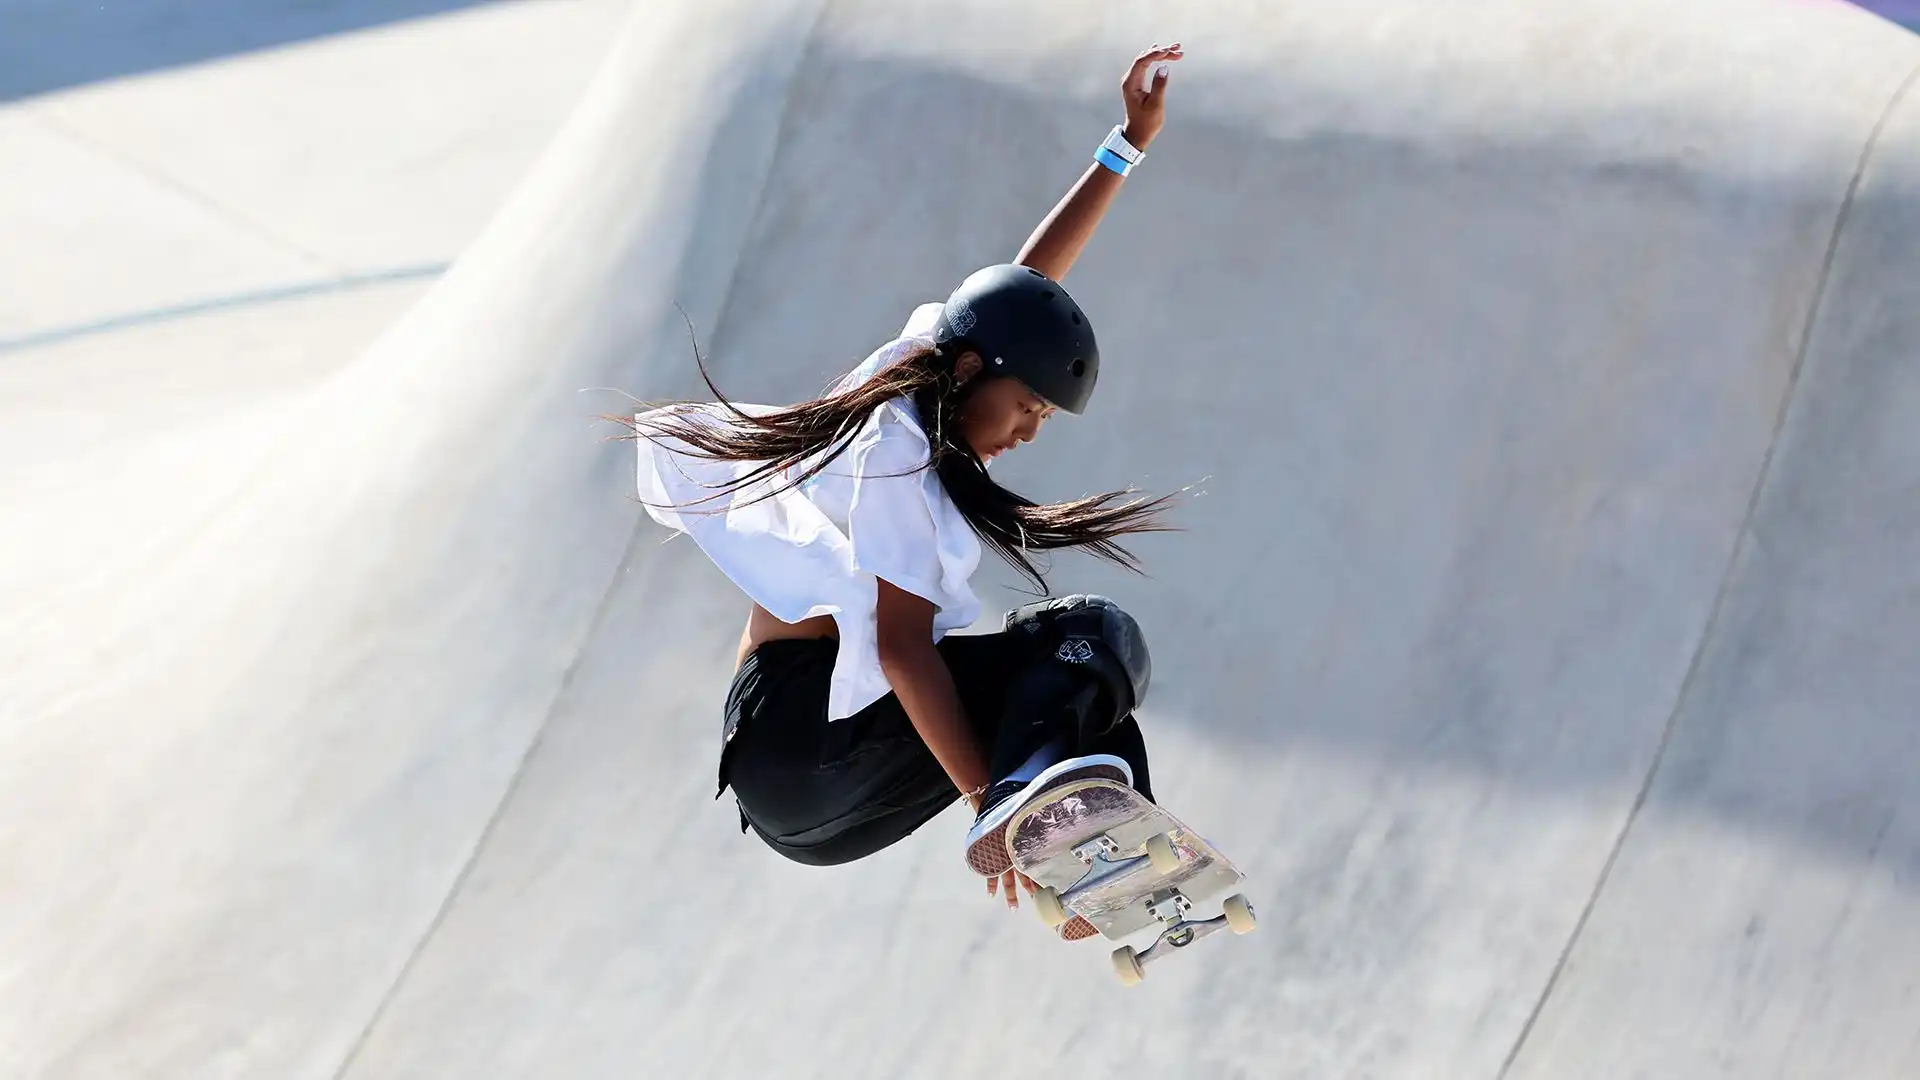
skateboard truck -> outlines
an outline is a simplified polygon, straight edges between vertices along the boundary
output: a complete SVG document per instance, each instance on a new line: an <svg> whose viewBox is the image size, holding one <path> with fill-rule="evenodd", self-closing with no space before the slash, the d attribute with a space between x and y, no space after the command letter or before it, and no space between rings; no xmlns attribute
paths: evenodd
<svg viewBox="0 0 1920 1080"><path fill-rule="evenodd" d="M1137 954L1138 962L1144 964L1165 955L1168 951L1182 949L1215 932L1228 928L1228 918L1224 915L1195 922L1179 922L1164 929L1155 943Z"/></svg>
<svg viewBox="0 0 1920 1080"><path fill-rule="evenodd" d="M1148 913L1168 927L1177 927L1192 908L1192 903L1186 896L1177 890L1172 891L1148 904Z"/></svg>
<svg viewBox="0 0 1920 1080"><path fill-rule="evenodd" d="M1150 958L1162 943L1175 949L1183 948L1207 934L1201 930L1213 923L1225 924L1225 917L1199 922L1188 922L1185 917L1192 909L1193 903L1177 889L1149 903L1148 912L1164 926L1156 944L1139 956L1143 963Z"/></svg>
<svg viewBox="0 0 1920 1080"><path fill-rule="evenodd" d="M1131 854L1109 835L1104 833L1073 847L1071 852L1088 870L1078 881L1062 892L1063 900L1095 888L1110 878L1129 871L1145 855Z"/></svg>
<svg viewBox="0 0 1920 1080"><path fill-rule="evenodd" d="M1170 872L1180 867L1180 857L1169 838L1163 835L1150 838L1144 843L1130 848L1121 844L1108 833L1103 833L1070 848L1071 852L1088 871L1062 893L1063 900L1068 900L1100 886L1113 877L1132 871L1142 862L1150 863L1157 871ZM1175 889L1171 894L1183 906L1174 917L1175 921L1192 905ZM1154 917L1166 921L1166 917L1153 912Z"/></svg>
<svg viewBox="0 0 1920 1080"><path fill-rule="evenodd" d="M1164 926L1155 943L1144 950L1137 951L1129 946L1123 946L1112 954L1113 967L1123 983L1132 986L1144 978L1144 965L1169 955L1221 930L1230 930L1238 935L1250 932L1255 926L1252 906L1243 895L1235 895L1224 901L1222 914L1211 919L1187 921L1184 916L1193 909L1191 902L1177 889L1150 902L1148 912Z"/></svg>
<svg viewBox="0 0 1920 1080"><path fill-rule="evenodd" d="M1115 861L1121 856L1122 848L1110 835L1103 834L1084 842L1073 849L1074 854L1083 864L1091 866L1097 858L1104 861Z"/></svg>

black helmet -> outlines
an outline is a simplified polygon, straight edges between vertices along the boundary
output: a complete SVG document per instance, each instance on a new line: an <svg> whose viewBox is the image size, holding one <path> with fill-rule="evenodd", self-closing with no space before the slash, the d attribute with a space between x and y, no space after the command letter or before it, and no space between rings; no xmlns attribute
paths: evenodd
<svg viewBox="0 0 1920 1080"><path fill-rule="evenodd" d="M972 349L982 357L985 372L1016 377L1055 406L1075 415L1082 413L1096 383L1100 361L1091 322L1061 286L1038 271L1014 263L987 267L968 276L945 302L934 339L952 355Z"/></svg>

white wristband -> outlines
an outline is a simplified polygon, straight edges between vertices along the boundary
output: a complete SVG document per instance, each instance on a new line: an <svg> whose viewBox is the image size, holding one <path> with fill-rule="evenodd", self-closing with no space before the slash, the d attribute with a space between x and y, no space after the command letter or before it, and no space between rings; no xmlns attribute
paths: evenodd
<svg viewBox="0 0 1920 1080"><path fill-rule="evenodd" d="M1123 125L1115 125L1101 146L1115 154L1130 165L1137 165L1145 158L1145 152L1135 147L1123 136Z"/></svg>

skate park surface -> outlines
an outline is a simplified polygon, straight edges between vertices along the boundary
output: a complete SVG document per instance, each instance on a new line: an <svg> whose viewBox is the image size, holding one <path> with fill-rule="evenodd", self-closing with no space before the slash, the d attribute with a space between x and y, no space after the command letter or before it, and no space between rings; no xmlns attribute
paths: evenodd
<svg viewBox="0 0 1920 1080"><path fill-rule="evenodd" d="M36 207L94 199L157 231L142 258L177 274L100 279L48 231L0 255L0 607L0 1077L990 1077L1037 1074L1415 1078L1915 1077L1920 1064L1920 154L1920 38L1854 6L1798 0L1513 0L1181 6L796 0L478 6L402 4L494 44L565 8L567 60L537 74L516 155L468 158L391 201L273 203L313 170L382 138L375 122L200 203L46 181ZM1246 868L1259 931L1210 939L1121 989L1096 942L1066 945L988 896L960 862L958 808L872 860L828 870L787 864L740 831L713 778L721 706L745 603L717 571L633 504L630 450L598 415L700 393L687 322L726 392L749 402L808 397L976 266L1009 259L1117 118L1114 82L1136 49L1183 40L1167 127L1067 282L1099 328L1105 369L1093 406L994 467L1029 496L1186 488L1174 533L1135 542L1148 577L1061 555L1052 587L1112 595L1139 617L1154 648L1155 685L1143 713L1158 795ZM181 132L48 76L7 86L15 152L54 127L149 154ZM273 83L220 66L152 93L242 126ZM196 274L220 295L285 300L235 313L217 364L154 312L211 309L176 281ZM1026 598L995 568L979 630ZM191 215L253 224L210 251ZM477 54L437 46L401 58L475 68ZM350 92L372 78L348 63L312 85Z"/></svg>

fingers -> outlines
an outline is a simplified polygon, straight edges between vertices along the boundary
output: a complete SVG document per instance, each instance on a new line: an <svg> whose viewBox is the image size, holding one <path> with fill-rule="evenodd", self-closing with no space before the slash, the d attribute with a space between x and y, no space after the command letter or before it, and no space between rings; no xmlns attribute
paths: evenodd
<svg viewBox="0 0 1920 1080"><path fill-rule="evenodd" d="M1016 871L1009 870L1000 875L987 878L986 885L989 896L994 896L1002 892L1003 883L1006 902L1009 908L1017 908L1018 902L1015 886Z"/></svg>
<svg viewBox="0 0 1920 1080"><path fill-rule="evenodd" d="M1176 61L1184 56L1182 43L1176 42L1164 47L1157 43L1136 57L1125 79L1125 87L1131 91L1140 90L1142 80L1148 68L1155 64ZM1155 88L1165 80L1166 74L1164 69L1155 76Z"/></svg>
<svg viewBox="0 0 1920 1080"><path fill-rule="evenodd" d="M1178 42L1163 45L1156 42L1137 56L1134 63L1137 71L1146 64L1162 60L1174 59L1183 54L1183 44Z"/></svg>
<svg viewBox="0 0 1920 1080"><path fill-rule="evenodd" d="M1009 909L1018 909L1019 903L1016 886L1024 888L1029 896L1037 892L1038 886L1031 878L1016 870L1009 869L999 876L987 879L987 890L990 896L1003 893Z"/></svg>

